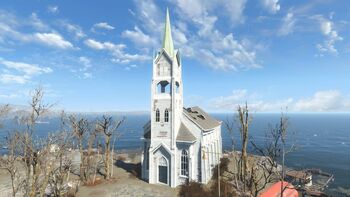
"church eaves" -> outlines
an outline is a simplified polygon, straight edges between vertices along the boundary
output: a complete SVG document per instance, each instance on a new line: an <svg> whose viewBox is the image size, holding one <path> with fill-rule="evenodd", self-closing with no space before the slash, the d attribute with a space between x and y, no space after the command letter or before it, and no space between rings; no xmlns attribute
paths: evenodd
<svg viewBox="0 0 350 197"><path fill-rule="evenodd" d="M174 53L174 47L172 38L171 33L171 27L169 13L168 9L167 7L166 15L166 19L165 23L164 34L162 46L165 49L169 55L169 56L173 57Z"/></svg>

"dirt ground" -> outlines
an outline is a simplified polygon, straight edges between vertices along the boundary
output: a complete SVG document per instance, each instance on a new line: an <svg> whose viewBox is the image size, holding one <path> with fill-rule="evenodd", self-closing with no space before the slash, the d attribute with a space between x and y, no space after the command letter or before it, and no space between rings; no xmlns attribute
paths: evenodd
<svg viewBox="0 0 350 197"><path fill-rule="evenodd" d="M117 164L114 169L114 178L113 180L96 185L92 186L80 186L76 197L97 197L95 196L104 197L155 197L170 197L177 196L178 189L171 188L167 186L149 184L134 175L132 171L136 171L139 166L140 160L140 154L118 154L119 158L123 158L124 161L120 160L117 161Z"/></svg>
<svg viewBox="0 0 350 197"><path fill-rule="evenodd" d="M171 188L167 186L149 184L141 179L135 175L140 167L140 153L125 153L116 155L120 159L116 161L116 165L114 167L114 174L113 179L109 181L104 181L101 177L98 185L89 186L81 185L78 190L77 197L172 197L177 196L178 190L177 188ZM12 196L10 177L8 173L4 169L0 169L0 197L8 197Z"/></svg>

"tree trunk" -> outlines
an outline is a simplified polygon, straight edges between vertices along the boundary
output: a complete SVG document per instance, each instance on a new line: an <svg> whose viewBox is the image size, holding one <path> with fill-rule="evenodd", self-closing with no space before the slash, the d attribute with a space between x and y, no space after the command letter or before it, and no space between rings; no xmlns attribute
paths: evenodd
<svg viewBox="0 0 350 197"><path fill-rule="evenodd" d="M107 181L110 177L110 168L109 164L110 158L110 136L107 136L106 139L106 147L105 160L106 176Z"/></svg>
<svg viewBox="0 0 350 197"><path fill-rule="evenodd" d="M79 139L79 150L81 158L79 159L81 159L80 168L80 180L83 181L84 181L84 159L83 150L82 139Z"/></svg>

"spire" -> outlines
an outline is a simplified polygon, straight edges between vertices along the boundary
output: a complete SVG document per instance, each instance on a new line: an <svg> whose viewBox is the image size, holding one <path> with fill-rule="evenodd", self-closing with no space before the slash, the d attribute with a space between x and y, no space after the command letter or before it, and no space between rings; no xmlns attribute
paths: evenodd
<svg viewBox="0 0 350 197"><path fill-rule="evenodd" d="M172 38L171 33L171 29L169 13L168 9L167 7L166 14L166 18L164 32L163 42L162 46L168 53L171 57L173 56L174 52L174 47Z"/></svg>

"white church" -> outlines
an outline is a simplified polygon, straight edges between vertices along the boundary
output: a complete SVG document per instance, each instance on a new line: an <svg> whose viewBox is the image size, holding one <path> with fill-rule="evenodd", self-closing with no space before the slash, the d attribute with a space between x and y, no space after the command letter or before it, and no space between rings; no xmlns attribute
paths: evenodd
<svg viewBox="0 0 350 197"><path fill-rule="evenodd" d="M141 160L142 168L142 179L152 184L163 184L175 187L187 181L195 181L203 183L207 183L211 178L212 174L212 170L219 161L221 157L222 153L221 122L215 119L198 107L193 107L183 108L183 101L182 65L179 50L175 50L171 34L171 28L169 14L167 9L162 47L153 60L153 74L151 86L151 120L144 127L144 147L143 156Z"/></svg>

